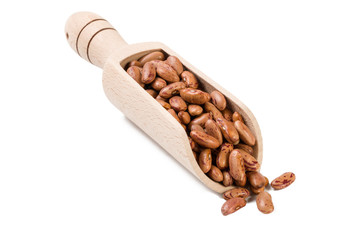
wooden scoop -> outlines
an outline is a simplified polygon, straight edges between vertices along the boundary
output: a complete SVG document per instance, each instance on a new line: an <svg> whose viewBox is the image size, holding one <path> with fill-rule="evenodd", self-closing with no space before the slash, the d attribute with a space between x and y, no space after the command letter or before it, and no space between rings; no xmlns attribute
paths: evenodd
<svg viewBox="0 0 359 240"><path fill-rule="evenodd" d="M93 64L103 69L103 86L105 93L112 104L122 111L127 117L159 144L195 176L209 188L219 193L221 193L234 187L225 187L221 184L213 181L204 174L199 167L197 162L193 155L186 132L180 124L151 96L134 80L128 75L124 68L129 61L136 60L152 51L162 51L169 55L173 55L177 57L187 69L196 75L200 83L201 88L210 93L215 89L221 92L226 97L228 108L241 114L246 124L255 136L256 140L256 144L254 148L254 156L261 165L262 159L262 139L259 126L254 116L251 112L244 104L222 87L205 75L168 47L161 43L155 42L132 44L127 44L111 24L101 17L96 14L88 12L79 12L74 14L68 19L65 29L66 37L71 47L83 58Z"/></svg>

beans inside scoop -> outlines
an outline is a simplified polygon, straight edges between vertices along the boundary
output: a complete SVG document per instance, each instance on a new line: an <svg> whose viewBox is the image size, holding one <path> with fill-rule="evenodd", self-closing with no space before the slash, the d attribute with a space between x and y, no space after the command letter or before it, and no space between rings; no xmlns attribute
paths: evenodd
<svg viewBox="0 0 359 240"><path fill-rule="evenodd" d="M178 121L188 134L189 143L200 168L211 179L227 187L232 185L237 187L224 193L223 197L227 200L222 209L223 215L228 215L238 210L246 205L246 199L250 196L250 192L257 195L257 207L263 213L271 213L274 209L270 195L265 190L269 183L268 179L259 172L260 165L254 156L255 136L247 125L241 114L228 107L225 96L217 90L207 92L201 89L201 84L193 73L184 67L178 58L174 56L166 56L163 52L155 51L128 63L125 69L130 76L154 98ZM292 172L273 181L272 185L274 189L282 189L290 185L295 180L295 176Z"/></svg>

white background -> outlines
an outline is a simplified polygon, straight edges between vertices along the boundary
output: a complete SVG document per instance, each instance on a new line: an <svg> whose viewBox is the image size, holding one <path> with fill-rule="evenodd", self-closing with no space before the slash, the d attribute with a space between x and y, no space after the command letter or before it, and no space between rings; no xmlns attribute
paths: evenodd
<svg viewBox="0 0 359 240"><path fill-rule="evenodd" d="M358 239L358 154L359 116L358 112L359 50L359 6L357 1L183 1L116 1L14 1L1 4L0 11L0 196L0 239L242 239L323 239L327 238ZM271 193L276 210L268 216L257 211L255 202L248 203L246 207L227 217L222 216L220 210L224 200L206 188L108 102L102 90L101 71L78 57L67 44L64 33L64 25L67 17L77 11L93 11L108 19L129 43L161 41L241 99L254 113L261 127L264 141L264 157L262 171L271 180L286 171L293 171L297 176L297 181L287 189Z"/></svg>

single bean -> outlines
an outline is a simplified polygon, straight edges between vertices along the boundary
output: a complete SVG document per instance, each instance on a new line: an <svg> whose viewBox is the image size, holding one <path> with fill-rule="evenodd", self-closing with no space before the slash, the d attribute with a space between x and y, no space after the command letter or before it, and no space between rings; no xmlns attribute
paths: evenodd
<svg viewBox="0 0 359 240"><path fill-rule="evenodd" d="M220 144L219 143L217 139L203 132L194 130L190 132L190 136L191 136L193 140L201 146L207 148L211 148L211 149L219 147Z"/></svg>
<svg viewBox="0 0 359 240"><path fill-rule="evenodd" d="M172 83L161 89L159 95L164 98L169 98L175 95L178 95L180 90L185 88L185 84L182 82L175 82L177 83Z"/></svg>
<svg viewBox="0 0 359 240"><path fill-rule="evenodd" d="M259 172L253 172L249 171L248 173L247 171L248 182L249 180L250 185L254 188L258 189L259 188L265 187L266 181L265 177Z"/></svg>
<svg viewBox="0 0 359 240"><path fill-rule="evenodd" d="M241 149L238 149L243 158L245 167L247 171L258 171L260 167L260 165L256 159L247 152Z"/></svg>
<svg viewBox="0 0 359 240"><path fill-rule="evenodd" d="M220 169L219 169L215 166L212 165L210 169L207 174L211 179L217 182L222 182L223 180L223 175Z"/></svg>
<svg viewBox="0 0 359 240"><path fill-rule="evenodd" d="M235 145L239 143L239 135L233 123L223 118L217 118L216 121L221 130L224 137L228 142L233 144Z"/></svg>
<svg viewBox="0 0 359 240"><path fill-rule="evenodd" d="M242 117L238 112L234 112L232 116L232 121L234 122L238 120L242 122L243 124L244 122Z"/></svg>
<svg viewBox="0 0 359 240"><path fill-rule="evenodd" d="M199 160L197 159L198 157L196 152L194 151L192 151L194 157L197 162Z"/></svg>
<svg viewBox="0 0 359 240"><path fill-rule="evenodd" d="M151 87L155 90L158 91L162 91L160 90L167 86L167 84L165 80L161 78L157 77L156 77L154 81L151 83Z"/></svg>
<svg viewBox="0 0 359 240"><path fill-rule="evenodd" d="M210 170L212 166L212 160L211 149L205 149L203 150L202 150L199 156L198 162L199 166L204 173L208 173Z"/></svg>
<svg viewBox="0 0 359 240"><path fill-rule="evenodd" d="M227 186L231 186L233 183L233 179L230 175L228 171L224 171L222 172L223 176L223 185L227 187Z"/></svg>
<svg viewBox="0 0 359 240"><path fill-rule="evenodd" d="M158 62L156 72L157 70L157 73L160 77L169 82L179 82L179 77L177 74L176 70L174 70L171 66L164 62Z"/></svg>
<svg viewBox="0 0 359 240"><path fill-rule="evenodd" d="M224 118L229 121L232 121L232 115L233 115L232 111L227 108L222 111L221 112Z"/></svg>
<svg viewBox="0 0 359 240"><path fill-rule="evenodd" d="M221 131L217 125L216 122L210 119L205 123L205 129L206 133L214 137L219 141L220 145L223 143L223 139Z"/></svg>
<svg viewBox="0 0 359 240"><path fill-rule="evenodd" d="M164 98L159 95L154 99L159 100L161 100L167 103L168 103L168 99Z"/></svg>
<svg viewBox="0 0 359 240"><path fill-rule="evenodd" d="M157 52L153 52L146 55L142 57L137 61L141 62L139 63L143 65L148 62L154 60L164 60L164 58L165 58L163 53L161 52L155 51Z"/></svg>
<svg viewBox="0 0 359 240"><path fill-rule="evenodd" d="M213 104L220 110L224 110L226 107L226 100L222 93L220 93L220 92L216 90L214 91L210 94L212 101Z"/></svg>
<svg viewBox="0 0 359 240"><path fill-rule="evenodd" d="M148 84L152 82L156 77L156 69L154 64L150 62L147 62L143 67L142 73L142 77L141 79L142 83Z"/></svg>
<svg viewBox="0 0 359 240"><path fill-rule="evenodd" d="M238 132L239 136L240 139L245 143L251 146L254 146L256 140L253 134L247 126L242 122L238 120L234 122L234 125Z"/></svg>
<svg viewBox="0 0 359 240"><path fill-rule="evenodd" d="M191 118L189 114L187 113L189 112L181 111L178 113L178 116L182 123L187 125L191 120Z"/></svg>
<svg viewBox="0 0 359 240"><path fill-rule="evenodd" d="M188 111L191 116L197 116L201 114L202 114L203 110L203 108L201 106L197 105L189 105L188 107Z"/></svg>
<svg viewBox="0 0 359 240"><path fill-rule="evenodd" d="M145 85L145 84L141 82L141 79L142 75L139 67L135 66L132 66L128 68L127 71L128 74L142 87L146 86Z"/></svg>
<svg viewBox="0 0 359 240"><path fill-rule="evenodd" d="M230 174L233 178L234 179L240 183L244 182L246 177L246 175L244 163L243 158L238 149L235 149L230 153L229 158L229 172Z"/></svg>
<svg viewBox="0 0 359 240"><path fill-rule="evenodd" d="M165 62L173 68L177 73L179 76L183 71L183 66L179 59L177 57L173 56L169 56L166 60Z"/></svg>
<svg viewBox="0 0 359 240"><path fill-rule="evenodd" d="M143 66L141 63L135 60L131 61L128 65L128 67L134 66L141 67Z"/></svg>
<svg viewBox="0 0 359 240"><path fill-rule="evenodd" d="M215 120L219 118L223 118L223 116L221 112L211 103L210 102L206 102L204 105L204 107L205 111L211 113L213 117L214 121Z"/></svg>
<svg viewBox="0 0 359 240"><path fill-rule="evenodd" d="M197 89L199 85L198 82L197 78L192 73L188 71L183 71L181 75L181 77L182 81L186 83L186 87L189 88L193 88Z"/></svg>
<svg viewBox="0 0 359 240"><path fill-rule="evenodd" d="M223 198L226 200L233 198L237 198L240 197L245 199L246 198L250 196L250 192L247 189L243 188L239 187L241 188L234 188L223 193Z"/></svg>
<svg viewBox="0 0 359 240"><path fill-rule="evenodd" d="M169 109L167 110L180 124L181 122L176 113L173 109Z"/></svg>
<svg viewBox="0 0 359 240"><path fill-rule="evenodd" d="M207 93L197 89L191 88L186 88L179 91L181 96L186 102L194 104L204 104L204 103L209 101L210 99L210 95Z"/></svg>
<svg viewBox="0 0 359 240"><path fill-rule="evenodd" d="M149 94L154 98L156 98L158 94L158 92L152 89L146 89L145 91Z"/></svg>
<svg viewBox="0 0 359 240"><path fill-rule="evenodd" d="M187 110L187 105L185 101L180 97L179 96L175 96L171 98L170 97L169 102L170 104L173 109L178 112Z"/></svg>
<svg viewBox="0 0 359 240"><path fill-rule="evenodd" d="M263 191L257 197L256 202L258 210L265 214L268 214L274 211L274 206L273 204L271 195L267 192Z"/></svg>
<svg viewBox="0 0 359 240"><path fill-rule="evenodd" d="M220 152L217 155L216 162L216 166L220 169L222 170L228 168L229 164L229 156L231 152L232 150L233 152L233 145L229 143L223 143L221 146Z"/></svg>
<svg viewBox="0 0 359 240"><path fill-rule="evenodd" d="M253 148L248 145L244 144L237 144L235 147L239 149L241 149L247 152L253 156L254 152Z"/></svg>
<svg viewBox="0 0 359 240"><path fill-rule="evenodd" d="M267 187L269 183L269 181L267 177L265 177L266 182L265 183L265 187Z"/></svg>
<svg viewBox="0 0 359 240"><path fill-rule="evenodd" d="M198 144L194 141L193 140L191 137L188 137L191 148L194 152L200 152L201 150Z"/></svg>
<svg viewBox="0 0 359 240"><path fill-rule="evenodd" d="M271 183L272 188L274 188L276 190L280 190L285 188L292 184L295 181L296 177L294 173L290 172L287 172L274 179Z"/></svg>
<svg viewBox="0 0 359 240"><path fill-rule="evenodd" d="M227 200L223 205L221 209L222 214L225 216L226 216L235 212L246 205L246 202L244 198L232 198L228 200Z"/></svg>
<svg viewBox="0 0 359 240"><path fill-rule="evenodd" d="M170 104L162 100L158 99L156 99L162 106L163 107L168 110L169 109L171 108Z"/></svg>

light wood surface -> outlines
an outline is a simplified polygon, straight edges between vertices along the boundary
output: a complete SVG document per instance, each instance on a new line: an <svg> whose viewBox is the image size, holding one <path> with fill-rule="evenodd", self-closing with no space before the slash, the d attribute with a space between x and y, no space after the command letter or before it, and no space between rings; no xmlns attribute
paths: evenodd
<svg viewBox="0 0 359 240"><path fill-rule="evenodd" d="M214 182L203 173L199 167L193 155L186 132L176 120L153 98L130 77L123 68L129 61L136 60L141 57L152 51L161 50L169 55L173 55L178 57L185 67L191 71L197 76L201 86L205 91L210 92L215 89L223 93L227 100L229 108L240 113L243 117L247 125L256 137L257 142L254 148L254 155L261 165L262 163L263 151L262 138L259 126L252 112L237 98L201 72L180 56L164 44L155 42L134 44L128 45L111 25L101 17L93 13L87 12L80 12L72 15L68 20L66 24L65 31L66 37L70 45L81 57L97 66L103 68L103 85L105 93L111 103L123 112L126 116L160 145L195 176L209 188L219 193L221 193L234 187L225 187L221 184Z"/></svg>

